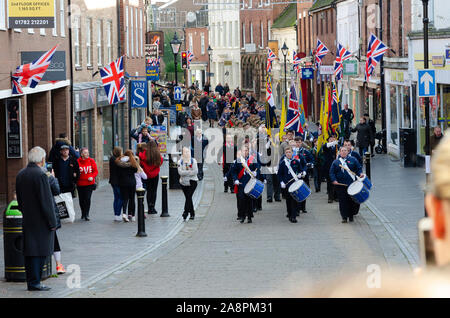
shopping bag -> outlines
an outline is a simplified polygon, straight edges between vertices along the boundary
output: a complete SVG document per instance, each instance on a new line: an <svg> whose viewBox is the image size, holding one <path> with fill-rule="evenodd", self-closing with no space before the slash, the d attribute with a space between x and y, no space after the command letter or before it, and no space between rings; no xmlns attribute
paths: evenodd
<svg viewBox="0 0 450 318"><path fill-rule="evenodd" d="M73 223L75 219L75 212L73 204L72 196L73 195L69 192L65 193L62 193L54 197L58 210L59 215L60 217L61 223Z"/></svg>

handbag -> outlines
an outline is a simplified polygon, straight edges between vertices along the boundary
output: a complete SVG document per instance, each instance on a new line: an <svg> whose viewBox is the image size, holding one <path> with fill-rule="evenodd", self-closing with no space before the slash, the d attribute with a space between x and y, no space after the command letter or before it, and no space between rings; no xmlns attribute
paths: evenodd
<svg viewBox="0 0 450 318"><path fill-rule="evenodd" d="M58 213L61 221L61 223L73 223L75 220L75 212L73 204L72 196L73 195L69 192L65 193L62 193L58 195L54 196L55 201L58 209Z"/></svg>

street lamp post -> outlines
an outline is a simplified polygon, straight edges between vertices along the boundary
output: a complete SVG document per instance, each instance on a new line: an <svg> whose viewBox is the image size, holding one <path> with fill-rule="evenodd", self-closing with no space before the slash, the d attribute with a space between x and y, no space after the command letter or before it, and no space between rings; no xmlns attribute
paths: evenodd
<svg viewBox="0 0 450 318"><path fill-rule="evenodd" d="M174 35L174 36L171 42L170 42L173 54L174 54L175 75L175 86L178 86L177 75L177 55L178 55L181 44L181 41L178 39L176 31Z"/></svg>
<svg viewBox="0 0 450 318"><path fill-rule="evenodd" d="M212 49L209 44L207 51L208 50L209 59L208 70L208 84L211 85L210 77L211 71L211 58L213 49Z"/></svg>
<svg viewBox="0 0 450 318"><path fill-rule="evenodd" d="M289 48L287 46L285 42L284 42L283 46L281 49L282 53L284 57L284 70L285 92L285 107L287 104L287 68L287 63L286 59Z"/></svg>

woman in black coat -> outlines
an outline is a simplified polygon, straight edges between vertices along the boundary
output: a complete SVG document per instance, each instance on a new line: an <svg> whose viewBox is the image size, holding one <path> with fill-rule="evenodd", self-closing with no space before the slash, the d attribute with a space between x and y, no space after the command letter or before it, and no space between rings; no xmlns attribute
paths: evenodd
<svg viewBox="0 0 450 318"><path fill-rule="evenodd" d="M136 183L135 174L138 170L138 164L131 150L127 150L124 155L116 159L115 163L117 164L118 168L118 172L120 192L122 200L122 217L125 222L135 221L135 203ZM127 207L128 205L128 216L126 215Z"/></svg>
<svg viewBox="0 0 450 318"><path fill-rule="evenodd" d="M120 222L121 220L122 203L123 204L121 197L119 182L119 169L116 163L115 160L123 155L123 151L121 147L114 147L112 154L109 160L109 169L110 173L109 182L113 190L114 197L113 202L113 206L115 217L115 222Z"/></svg>

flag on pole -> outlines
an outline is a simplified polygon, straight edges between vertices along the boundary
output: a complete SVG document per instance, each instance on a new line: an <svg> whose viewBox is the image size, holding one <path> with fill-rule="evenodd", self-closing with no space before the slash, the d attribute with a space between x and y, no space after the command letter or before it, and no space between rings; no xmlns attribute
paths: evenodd
<svg viewBox="0 0 450 318"><path fill-rule="evenodd" d="M299 106L296 90L294 85L292 82L290 90L289 106L288 104L286 123L285 128L288 129L293 130L297 133L303 133L303 128L301 124Z"/></svg>
<svg viewBox="0 0 450 318"><path fill-rule="evenodd" d="M328 49L323 42L320 41L320 39L317 39L317 47L316 45L315 59L316 67L318 70L322 62L322 60L327 53L329 53L329 51Z"/></svg>
<svg viewBox="0 0 450 318"><path fill-rule="evenodd" d="M268 52L267 67L267 73L270 73L272 69L272 63L276 58L276 56L270 48L268 48Z"/></svg>
<svg viewBox="0 0 450 318"><path fill-rule="evenodd" d="M303 100L302 89L300 84L299 86L299 92L298 94L299 98L298 98L299 100L298 104L300 116L300 123L303 128L305 124L305 113Z"/></svg>
<svg viewBox="0 0 450 318"><path fill-rule="evenodd" d="M100 73L102 80L103 86L105 89L110 104L114 104L125 99L126 92L125 87L124 73L123 62L123 56L122 56L103 68L100 68Z"/></svg>
<svg viewBox="0 0 450 318"><path fill-rule="evenodd" d="M294 70L296 70L298 75L298 72L299 74L301 70L300 65L300 60L301 60L298 56L296 51L294 49L293 51L293 62Z"/></svg>
<svg viewBox="0 0 450 318"><path fill-rule="evenodd" d="M282 98L282 111L280 120L279 139L281 141L283 136L286 134L285 130L287 114L287 111L285 103L285 98Z"/></svg>
<svg viewBox="0 0 450 318"><path fill-rule="evenodd" d="M365 77L367 82L370 78L377 65L378 64L385 53L389 48L382 42L373 34L371 34L368 47L366 63L365 72Z"/></svg>
<svg viewBox="0 0 450 318"><path fill-rule="evenodd" d="M352 55L349 51L344 48L340 43L338 43L337 50L336 59L334 69L334 75L336 76L336 80L341 80L343 75L343 61L349 59Z"/></svg>
<svg viewBox="0 0 450 318"><path fill-rule="evenodd" d="M190 64L195 57L193 53L194 52L188 51L187 50L187 55L188 65Z"/></svg>
<svg viewBox="0 0 450 318"><path fill-rule="evenodd" d="M266 121L265 125L269 132L269 136L271 136L271 128L273 128L278 124L275 112L275 105L273 96L272 89L271 81L269 76L267 76L266 107Z"/></svg>
<svg viewBox="0 0 450 318"><path fill-rule="evenodd" d="M58 45L57 45L45 53L38 59L30 63L18 66L15 71L12 75L12 94L23 94L23 87L35 88L42 79L50 64Z"/></svg>
<svg viewBox="0 0 450 318"><path fill-rule="evenodd" d="M336 85L333 81L332 86L332 96L331 117L331 125L334 133L335 132L339 137L340 133L339 128L340 128L341 122L341 118L342 116L340 111L339 98Z"/></svg>
<svg viewBox="0 0 450 318"><path fill-rule="evenodd" d="M320 118L319 125L320 123L319 130L319 134L317 150L319 154L322 147L325 143L327 143L329 136L329 89L327 83L325 86L325 97L321 104Z"/></svg>

